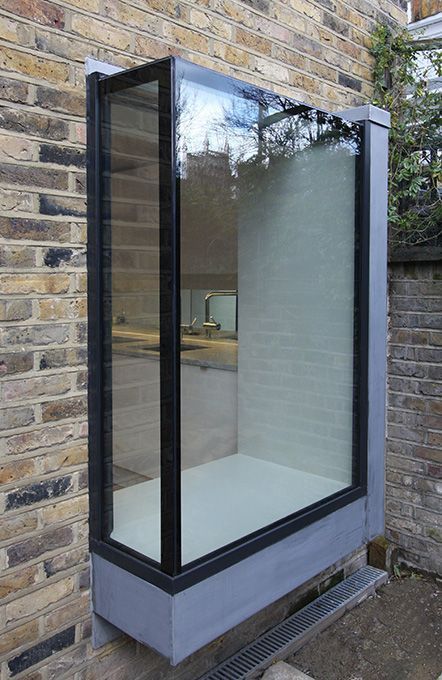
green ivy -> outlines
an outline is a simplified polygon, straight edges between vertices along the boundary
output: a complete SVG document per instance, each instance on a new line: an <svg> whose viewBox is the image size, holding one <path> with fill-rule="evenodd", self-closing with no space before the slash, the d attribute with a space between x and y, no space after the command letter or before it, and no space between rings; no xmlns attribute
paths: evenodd
<svg viewBox="0 0 442 680"><path fill-rule="evenodd" d="M374 58L374 104L389 111L391 115L391 126L389 148L389 246L394 248L426 243L442 245L442 91L429 88L429 79L442 76L442 51L430 43L413 40L409 32L403 29L396 31L385 25L379 25L373 34L371 51Z"/></svg>

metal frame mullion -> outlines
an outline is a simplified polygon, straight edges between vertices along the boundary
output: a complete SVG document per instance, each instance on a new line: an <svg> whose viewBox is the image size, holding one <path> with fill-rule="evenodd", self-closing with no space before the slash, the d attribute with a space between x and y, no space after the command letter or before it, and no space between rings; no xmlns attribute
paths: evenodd
<svg viewBox="0 0 442 680"><path fill-rule="evenodd" d="M369 204L370 196L370 129L366 123L361 123L361 156L359 160L359 189L360 203L359 210L360 218L359 241L359 281L357 302L359 315L358 386L359 392L357 405L358 409L357 417L358 421L357 464L358 468L357 482L362 489L367 490L368 444L368 370L369 312L369 302L370 272L369 268L370 240Z"/></svg>
<svg viewBox="0 0 442 680"><path fill-rule="evenodd" d="M88 391L89 437L90 454L89 463L90 514L89 520L91 539L101 540L103 531L103 474L101 453L103 440L102 423L102 358L100 350L103 324L102 317L102 263L101 218L100 125L100 106L99 87L100 73L94 73L89 76L87 82L87 110L88 124L87 147L87 183L88 201L87 205L88 231L87 265L88 269L88 331L89 335L88 354Z"/></svg>
<svg viewBox="0 0 442 680"><path fill-rule="evenodd" d="M161 382L161 570L172 577L181 571L181 491L180 476L181 472L180 457L180 278L179 255L179 223L177 205L175 136L176 119L175 114L175 88L174 65L172 60L169 69L160 80L159 96L160 186L160 340Z"/></svg>

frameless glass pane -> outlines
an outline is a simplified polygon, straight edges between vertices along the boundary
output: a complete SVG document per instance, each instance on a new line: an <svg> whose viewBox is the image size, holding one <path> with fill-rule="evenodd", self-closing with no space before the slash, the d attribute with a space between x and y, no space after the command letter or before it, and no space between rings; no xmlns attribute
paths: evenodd
<svg viewBox="0 0 442 680"><path fill-rule="evenodd" d="M104 345L105 433L112 458L108 467L108 510L111 538L155 560L160 560L160 417L159 294L159 142L158 82L152 82L106 94L102 103L103 114L102 127L104 277Z"/></svg>
<svg viewBox="0 0 442 680"><path fill-rule="evenodd" d="M355 399L357 304L355 294L357 156L360 152L360 127L241 83L210 75L184 65L178 77L178 140L177 163L180 180L181 255L181 384L182 550L184 565L345 489L352 485L356 436Z"/></svg>

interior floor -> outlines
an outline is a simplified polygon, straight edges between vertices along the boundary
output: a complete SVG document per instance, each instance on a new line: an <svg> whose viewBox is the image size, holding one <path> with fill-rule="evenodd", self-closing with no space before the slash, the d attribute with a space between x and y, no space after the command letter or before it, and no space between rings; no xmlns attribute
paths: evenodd
<svg viewBox="0 0 442 680"><path fill-rule="evenodd" d="M348 483L323 477L242 454L235 454L184 470L182 474L182 562L186 564L348 487ZM156 561L160 561L160 481L158 478L114 490L114 529L110 537Z"/></svg>

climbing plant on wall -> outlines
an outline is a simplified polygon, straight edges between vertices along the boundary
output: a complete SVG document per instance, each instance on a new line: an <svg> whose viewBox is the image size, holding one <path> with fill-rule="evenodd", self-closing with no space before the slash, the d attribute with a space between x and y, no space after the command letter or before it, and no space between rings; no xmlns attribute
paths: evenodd
<svg viewBox="0 0 442 680"><path fill-rule="evenodd" d="M385 25L379 25L373 35L371 51L374 57L374 104L388 110L391 115L391 125L389 151L389 244L392 249L411 245L426 244L442 245L442 89L437 89L437 78L442 77L442 50L430 42L414 40L407 30L394 31Z"/></svg>

